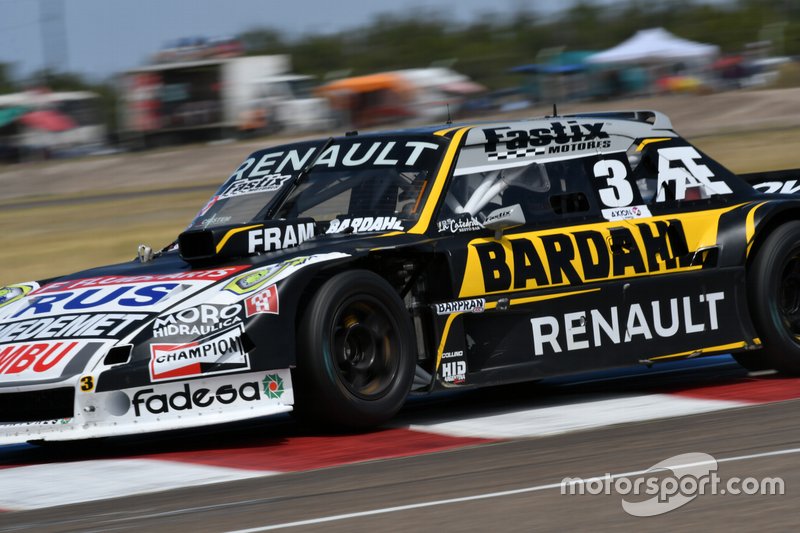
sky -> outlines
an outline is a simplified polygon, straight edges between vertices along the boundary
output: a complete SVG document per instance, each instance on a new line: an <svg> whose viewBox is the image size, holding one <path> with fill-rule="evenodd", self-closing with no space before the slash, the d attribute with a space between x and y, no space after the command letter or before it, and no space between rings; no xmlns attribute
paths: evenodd
<svg viewBox="0 0 800 533"><path fill-rule="evenodd" d="M555 6L569 5L572 0L304 0L0 0L0 63L11 63L14 77L26 76L46 66L43 41L50 42L51 60L63 72L76 72L96 80L146 63L148 57L169 41L180 37L197 36L213 37L237 34L255 27L273 27L292 35L335 32L367 24L378 14L387 12L405 14L435 9L445 13L453 11L453 18L460 22L472 20L486 13L512 13L524 8L543 14L553 12ZM63 14L64 38L60 37L59 22L51 20L41 24L42 15L59 12L59 5ZM41 27L47 28L44 36Z"/></svg>

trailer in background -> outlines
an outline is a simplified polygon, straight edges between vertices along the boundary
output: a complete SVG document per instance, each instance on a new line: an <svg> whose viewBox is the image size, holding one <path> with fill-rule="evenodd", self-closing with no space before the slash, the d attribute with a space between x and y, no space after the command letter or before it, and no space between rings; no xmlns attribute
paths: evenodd
<svg viewBox="0 0 800 533"><path fill-rule="evenodd" d="M291 92L287 77L291 67L289 57L285 55L269 55L208 59L146 66L126 72L123 76L122 138L146 147L194 141L230 138L244 134L268 133L281 129L306 129L310 122L317 126L314 116L327 116L327 103L320 98L293 109L291 113L278 112L277 106L293 106L300 98ZM273 96L275 86L279 86L280 97Z"/></svg>

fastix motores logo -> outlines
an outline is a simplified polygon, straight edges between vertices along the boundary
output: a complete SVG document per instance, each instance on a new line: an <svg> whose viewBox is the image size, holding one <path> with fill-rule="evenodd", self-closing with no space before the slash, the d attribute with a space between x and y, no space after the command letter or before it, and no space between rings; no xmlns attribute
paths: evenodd
<svg viewBox="0 0 800 533"><path fill-rule="evenodd" d="M609 134L603 131L604 123L581 123L571 120L565 123L559 122L551 122L549 128L535 128L528 130L514 130L509 127L487 128L482 130L486 138L485 150L491 159L503 159L565 152L610 147ZM498 144L504 144L507 151L502 153L498 149Z"/></svg>

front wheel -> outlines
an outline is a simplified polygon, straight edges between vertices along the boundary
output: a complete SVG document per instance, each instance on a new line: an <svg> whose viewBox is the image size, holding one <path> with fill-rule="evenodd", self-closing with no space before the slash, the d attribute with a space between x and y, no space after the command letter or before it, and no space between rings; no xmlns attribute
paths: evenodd
<svg viewBox="0 0 800 533"><path fill-rule="evenodd" d="M342 273L331 278L314 294L298 328L297 379L296 407L300 414L325 425L352 428L374 426L391 418L402 406L412 384L415 366L413 331L405 306L394 289L383 279L370 271L356 270Z"/></svg>
<svg viewBox="0 0 800 533"><path fill-rule="evenodd" d="M792 374L800 374L800 221L792 221L779 226L767 238L754 260L748 273L748 294L753 318L763 346L762 352L764 359L762 367L775 369L782 372Z"/></svg>

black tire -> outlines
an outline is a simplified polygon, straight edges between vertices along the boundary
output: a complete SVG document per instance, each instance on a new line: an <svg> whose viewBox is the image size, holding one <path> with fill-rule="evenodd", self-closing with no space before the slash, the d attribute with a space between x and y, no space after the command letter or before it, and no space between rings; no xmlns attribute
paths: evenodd
<svg viewBox="0 0 800 533"><path fill-rule="evenodd" d="M759 354L747 354L754 361L756 355L763 356L763 363L759 369L773 368L781 372L791 374L800 374L800 221L792 221L779 226L767 237L754 260L748 273L748 294L752 316L763 347Z"/></svg>
<svg viewBox="0 0 800 533"><path fill-rule="evenodd" d="M391 418L402 406L411 388L415 367L415 342L408 312L395 290L384 279L369 271L355 270L338 274L326 282L313 296L298 326L297 378L295 408L301 417L327 427L354 429L374 426Z"/></svg>

